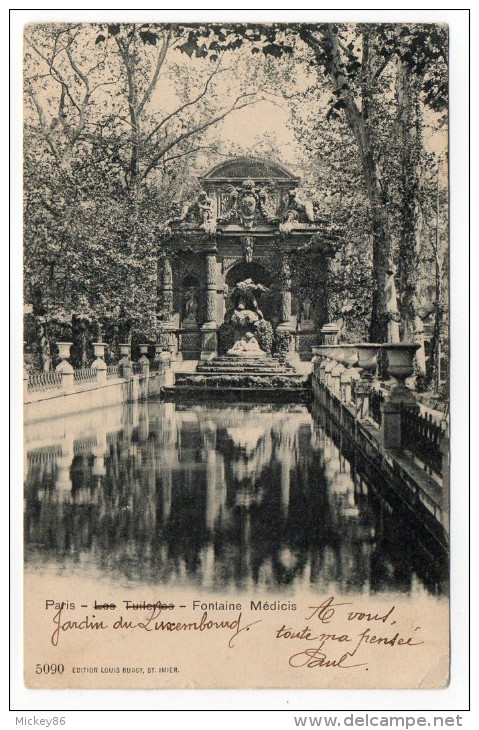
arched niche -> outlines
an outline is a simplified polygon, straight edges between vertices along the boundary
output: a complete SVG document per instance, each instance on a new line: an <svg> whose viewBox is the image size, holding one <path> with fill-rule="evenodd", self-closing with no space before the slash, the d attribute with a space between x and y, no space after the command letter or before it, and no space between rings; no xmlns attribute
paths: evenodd
<svg viewBox="0 0 479 730"><path fill-rule="evenodd" d="M180 320L183 325L197 326L199 320L199 314L201 290L199 278L191 273L187 273L183 278L180 285Z"/></svg>
<svg viewBox="0 0 479 730"><path fill-rule="evenodd" d="M231 295L237 283L251 278L256 284L262 284L270 289L261 295L261 309L265 318L275 324L278 318L278 311L277 292L275 291L273 277L270 271L261 264L255 261L249 263L244 261L239 261L231 266L226 273L225 280L227 291L225 306L227 312L234 306Z"/></svg>

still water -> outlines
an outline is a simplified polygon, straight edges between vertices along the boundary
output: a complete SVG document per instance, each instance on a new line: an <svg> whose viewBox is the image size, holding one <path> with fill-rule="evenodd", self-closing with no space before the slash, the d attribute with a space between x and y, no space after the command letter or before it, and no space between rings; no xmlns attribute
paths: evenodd
<svg viewBox="0 0 479 730"><path fill-rule="evenodd" d="M357 472L305 405L250 404L184 405L152 401L104 409L26 426L25 553L27 571L49 575L64 575L112 581L125 586L174 586L224 592L231 591L290 593L301 587L324 593L364 593L443 594L446 590L445 565L437 565L420 551L420 537Z"/></svg>

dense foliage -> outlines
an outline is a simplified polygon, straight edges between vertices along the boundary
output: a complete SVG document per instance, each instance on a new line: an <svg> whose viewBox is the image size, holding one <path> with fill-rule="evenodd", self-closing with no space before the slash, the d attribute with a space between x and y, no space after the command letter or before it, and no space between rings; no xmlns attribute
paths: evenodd
<svg viewBox="0 0 479 730"><path fill-rule="evenodd" d="M213 144L209 132L238 110L261 103L266 97L288 113L288 124L298 142L297 168L321 218L324 235L293 256L294 286L300 298L309 298L322 319L342 319L346 339L384 340L389 317L384 294L385 272L395 264L402 336L420 340L424 327L432 336L427 369L423 351L417 368L426 388L431 379L438 388L441 351L447 368L448 307L447 294L447 116L447 28L435 25L343 24L248 25L64 24L28 26L25 32L25 268L26 336L44 368L51 367L51 342L60 337L75 340L77 361L85 361L88 342L102 338L115 342L154 338L156 317L159 235L177 200L184 201L191 195L198 172L218 160L218 155L244 151L219 134ZM282 157L265 133L253 153ZM319 287L326 274L328 287Z"/></svg>

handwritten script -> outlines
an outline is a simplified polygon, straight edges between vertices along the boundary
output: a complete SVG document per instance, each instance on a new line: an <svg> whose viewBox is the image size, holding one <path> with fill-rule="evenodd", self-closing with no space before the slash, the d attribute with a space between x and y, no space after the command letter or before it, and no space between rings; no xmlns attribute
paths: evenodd
<svg viewBox="0 0 479 730"><path fill-rule="evenodd" d="M179 633L220 634L225 636L227 649L234 649L238 640L252 630L259 632L259 624L263 624L264 633L260 640L270 637L272 643L282 647L286 643L285 658L292 669L334 669L351 670L367 666L374 658L376 652L406 652L423 643L420 626L406 629L401 628L401 617L395 605L391 605L381 612L375 612L349 602L336 600L334 596L329 596L318 604L299 611L299 621L293 626L289 621L277 622L274 615L261 613L261 619L255 611L230 613L224 618L205 610L199 619L191 620L179 620L169 611L166 617L162 604L155 605L144 614L133 619L122 614L98 619L97 614L87 615L78 620L66 617L63 607L58 609L52 618L53 628L50 638L51 644L57 648L64 635L75 632L93 633L110 631L117 632Z"/></svg>
<svg viewBox="0 0 479 730"><path fill-rule="evenodd" d="M395 612L397 608L393 605L385 612L380 614L352 608L352 602L336 602L332 595L319 605L309 607L309 614L303 619L309 623L299 628L290 627L283 624L276 632L276 639L300 642L307 647L290 655L288 664L294 668L317 669L335 667L341 669L351 669L367 666L368 662L360 660L362 648L366 646L391 650L394 647L411 647L420 645L424 642L393 628L396 624ZM341 628L335 630L335 624L339 624ZM414 631L420 631L419 625Z"/></svg>

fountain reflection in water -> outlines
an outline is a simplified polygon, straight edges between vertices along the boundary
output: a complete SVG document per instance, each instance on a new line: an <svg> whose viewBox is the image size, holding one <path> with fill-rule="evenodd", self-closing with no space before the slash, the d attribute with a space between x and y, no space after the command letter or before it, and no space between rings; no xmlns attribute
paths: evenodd
<svg viewBox="0 0 479 730"><path fill-rule="evenodd" d="M418 539L365 482L304 405L226 405L207 406L152 402L107 409L27 427L27 448L25 532L27 570L112 578L125 584L195 586L210 590L289 591L305 585L322 592L444 592L444 566L436 566L428 555L427 570Z"/></svg>

